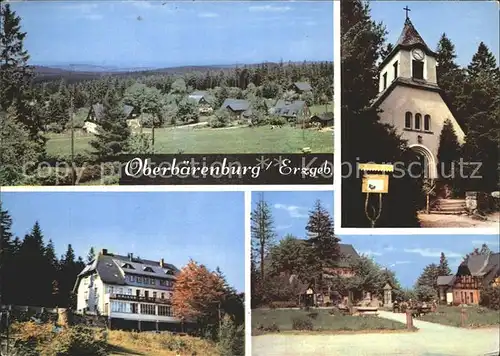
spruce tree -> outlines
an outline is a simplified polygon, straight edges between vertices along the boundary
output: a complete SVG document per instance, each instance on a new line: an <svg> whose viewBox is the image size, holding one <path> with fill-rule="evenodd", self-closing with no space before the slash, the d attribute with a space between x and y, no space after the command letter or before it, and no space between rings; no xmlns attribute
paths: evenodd
<svg viewBox="0 0 500 356"><path fill-rule="evenodd" d="M500 80L499 69L493 55L484 43L481 43L468 68L468 75L462 99L462 105L467 115L467 129L466 142L463 148L463 157L470 162L476 162L481 164L480 173L481 179L468 179L469 190L475 190L489 192L499 189L498 163L500 159L498 145L500 138Z"/></svg>
<svg viewBox="0 0 500 356"><path fill-rule="evenodd" d="M273 245L276 236L274 228L274 224L272 214L269 206L262 196L251 214L251 227L252 249L259 258L260 277L262 282L264 279L264 266L265 258L270 249Z"/></svg>
<svg viewBox="0 0 500 356"><path fill-rule="evenodd" d="M0 103L0 108L5 111L13 104L21 104L23 97L23 93L28 87L33 75L32 69L28 66L29 54L24 48L24 40L26 36L26 32L21 32L21 18L11 9L10 4L0 1Z"/></svg>
<svg viewBox="0 0 500 356"><path fill-rule="evenodd" d="M463 70L455 61L457 56L456 54L455 47L451 40L443 33L438 43L436 51L436 59L438 64L436 68L438 85L443 89L446 96L457 115L456 119L463 129L466 129L465 125L464 114L461 109L460 100L462 95L465 78L465 74Z"/></svg>
<svg viewBox="0 0 500 356"><path fill-rule="evenodd" d="M379 70L376 63L384 53L385 29L382 25L373 21L370 16L369 3L358 0L342 0L341 6L342 86L342 113L341 132L342 148L341 152L342 164L342 207L341 218L343 227L370 227L370 222L365 215L365 197L361 190L361 181L356 163L374 162L378 163L391 162L401 162L405 168L415 158L408 150L406 142L402 140L392 127L380 123L377 109L371 106L371 102L378 93L378 82ZM414 227L419 226L417 211L422 198L422 180L412 178L406 171L402 178L390 178L390 191L384 197L381 215L376 227Z"/></svg>
<svg viewBox="0 0 500 356"><path fill-rule="evenodd" d="M318 199L309 214L309 219L306 228L308 235L307 243L312 247L313 254L318 260L321 267L332 267L338 259L340 253L338 244L340 240L334 233L333 219L323 206Z"/></svg>
<svg viewBox="0 0 500 356"><path fill-rule="evenodd" d="M444 124L441 132L440 137L438 153L438 172L443 178L447 179L451 179L456 171L457 167L454 167L457 163L461 156L461 148L458 142L458 139L454 129L451 121L447 119Z"/></svg>
<svg viewBox="0 0 500 356"><path fill-rule="evenodd" d="M129 139L131 132L127 124L122 104L115 90L111 88L108 92L103 104L103 112L102 117L98 124L99 125L95 139L90 142L90 145L95 149L94 154L100 159L111 158L121 153L125 153L128 149Z"/></svg>
<svg viewBox="0 0 500 356"><path fill-rule="evenodd" d="M13 244L12 239L13 235L11 231L12 225L12 219L8 212L8 211L2 209L1 202L0 203L0 303L10 300L10 295L5 295L12 290L12 273L10 273L10 268L12 264L13 252Z"/></svg>
<svg viewBox="0 0 500 356"><path fill-rule="evenodd" d="M447 276L451 274L451 269L449 268L448 261L444 253L442 252L441 251L439 266L438 265L438 270L439 276Z"/></svg>
<svg viewBox="0 0 500 356"><path fill-rule="evenodd" d="M94 247L91 247L87 256L87 263L91 263L95 258L95 254Z"/></svg>

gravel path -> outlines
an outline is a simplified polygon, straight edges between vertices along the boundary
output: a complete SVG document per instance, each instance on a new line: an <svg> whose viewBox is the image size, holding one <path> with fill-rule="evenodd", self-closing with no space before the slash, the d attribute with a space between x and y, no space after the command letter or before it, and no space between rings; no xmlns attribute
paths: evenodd
<svg viewBox="0 0 500 356"><path fill-rule="evenodd" d="M414 325L420 329L416 332L389 333L320 335L271 334L252 337L252 355L257 356L300 356L304 355L327 356L391 356L395 355L406 356L481 356L491 353L498 356L500 333L500 328L480 329L475 330L458 328L416 320L414 320ZM405 322L405 315L382 311L379 311L379 317Z"/></svg>
<svg viewBox="0 0 500 356"><path fill-rule="evenodd" d="M421 223L421 227L434 228L439 227L462 228L470 228L477 227L475 228L495 229L497 232L499 229L500 219L500 215L497 213L489 215L487 220L483 221L474 219L466 215L452 215L430 214L419 214L418 217Z"/></svg>

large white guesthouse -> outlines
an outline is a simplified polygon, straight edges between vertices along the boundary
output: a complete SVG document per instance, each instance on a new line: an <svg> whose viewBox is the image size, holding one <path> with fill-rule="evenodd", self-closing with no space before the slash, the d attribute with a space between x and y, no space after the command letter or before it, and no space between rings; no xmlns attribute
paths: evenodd
<svg viewBox="0 0 500 356"><path fill-rule="evenodd" d="M112 254L104 248L94 260L89 263L78 276L74 289L77 294L77 312L83 314L94 314L108 317L110 327L119 329L148 330L168 330L177 331L181 330L180 320L174 317L171 303L173 288L178 270L175 266L165 263L163 259L156 261L147 260L136 257L131 253L126 256Z"/></svg>

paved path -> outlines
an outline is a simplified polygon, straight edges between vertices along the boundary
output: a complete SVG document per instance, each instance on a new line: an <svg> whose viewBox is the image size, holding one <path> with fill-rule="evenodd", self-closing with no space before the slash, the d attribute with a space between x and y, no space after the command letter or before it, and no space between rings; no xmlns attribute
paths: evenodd
<svg viewBox="0 0 500 356"><path fill-rule="evenodd" d="M304 355L325 356L414 356L482 356L494 352L492 355L498 355L500 334L500 328L482 329L464 329L416 320L414 320L414 325L420 329L416 332L359 334L317 335L269 334L252 338L252 356L300 356ZM405 322L405 314L394 314L390 312L379 311L379 317Z"/></svg>
<svg viewBox="0 0 500 356"><path fill-rule="evenodd" d="M445 227L456 228L460 227L469 228L475 227L478 228L491 229L498 232L499 226L500 218L498 213L488 215L487 220L482 220L474 219L466 215L454 215L432 214L419 214L418 217L420 219L421 227L429 228L438 227Z"/></svg>

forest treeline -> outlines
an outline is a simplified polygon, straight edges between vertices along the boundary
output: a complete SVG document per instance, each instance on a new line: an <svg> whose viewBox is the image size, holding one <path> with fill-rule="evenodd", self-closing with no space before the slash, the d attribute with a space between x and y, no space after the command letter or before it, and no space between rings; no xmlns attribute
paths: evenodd
<svg viewBox="0 0 500 356"><path fill-rule="evenodd" d="M86 261L75 255L72 245L68 244L66 252L58 257L51 239L46 239L39 223L35 222L30 232L21 238L12 234L12 218L9 213L0 206L0 303L5 304L52 307L76 307L76 296L73 291L77 275L82 271L86 263L90 262L95 256L93 248L90 248Z"/></svg>

